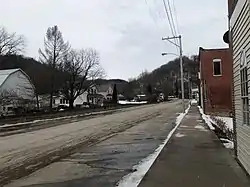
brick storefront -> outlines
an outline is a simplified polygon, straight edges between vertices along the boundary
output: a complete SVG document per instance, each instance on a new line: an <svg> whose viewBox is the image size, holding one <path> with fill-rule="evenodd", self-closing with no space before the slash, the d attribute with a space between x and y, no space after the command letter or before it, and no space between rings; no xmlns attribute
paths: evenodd
<svg viewBox="0 0 250 187"><path fill-rule="evenodd" d="M206 49L200 48L199 53L200 70L201 88L201 100L203 108L206 113L219 113L223 112L230 113L232 110L232 62L229 49L228 48L222 49Z"/></svg>

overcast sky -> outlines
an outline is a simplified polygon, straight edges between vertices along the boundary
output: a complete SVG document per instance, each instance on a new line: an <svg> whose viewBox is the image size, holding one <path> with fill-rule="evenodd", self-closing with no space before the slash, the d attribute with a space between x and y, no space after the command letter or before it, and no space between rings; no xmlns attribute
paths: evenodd
<svg viewBox="0 0 250 187"><path fill-rule="evenodd" d="M177 49L170 44L161 40L162 37L171 35L167 19L165 15L162 0L7 0L0 0L1 4L1 9L0 24L5 27L10 32L16 32L25 36L27 41L26 55L38 59L38 49L43 47L43 39L47 28L54 25L58 25L63 34L65 40L68 40L74 48L85 48L92 47L99 51L101 58L101 63L107 73L108 78L121 78L126 79L137 76L141 72L146 69L150 71L176 57L173 56L161 56L161 52L171 52L176 53ZM226 46L222 40L222 36L227 29L227 0L212 0L208 1L198 0L174 0L178 19L179 30L183 36L183 50L185 55L197 54L200 46L205 48L224 47Z"/></svg>

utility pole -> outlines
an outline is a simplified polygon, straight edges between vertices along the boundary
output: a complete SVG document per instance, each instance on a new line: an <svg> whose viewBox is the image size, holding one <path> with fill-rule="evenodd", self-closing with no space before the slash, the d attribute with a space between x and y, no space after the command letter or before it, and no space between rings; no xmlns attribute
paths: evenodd
<svg viewBox="0 0 250 187"><path fill-rule="evenodd" d="M164 38L161 39L163 40L167 40L171 43L176 46L180 49L180 65L181 81L181 91L182 101L183 113L185 112L185 108L184 93L184 82L183 67L183 60L182 56L183 58L182 43L182 39L181 35L177 36L170 37ZM172 41L174 39L179 39L179 44L176 44L176 43Z"/></svg>

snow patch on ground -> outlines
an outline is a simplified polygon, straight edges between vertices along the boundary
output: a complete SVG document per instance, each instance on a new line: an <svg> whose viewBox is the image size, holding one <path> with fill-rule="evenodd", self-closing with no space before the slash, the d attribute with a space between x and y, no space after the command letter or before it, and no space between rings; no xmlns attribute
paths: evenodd
<svg viewBox="0 0 250 187"><path fill-rule="evenodd" d="M118 103L122 105L131 104L147 104L147 101L135 102L137 101L118 101Z"/></svg>
<svg viewBox="0 0 250 187"><path fill-rule="evenodd" d="M187 136L184 134L178 133L174 135L176 136L174 137L181 138Z"/></svg>
<svg viewBox="0 0 250 187"><path fill-rule="evenodd" d="M186 108L185 113L183 113L179 114L179 115L176 120L176 124L179 125L183 119L184 117L188 112L191 106L189 105L187 109Z"/></svg>
<svg viewBox="0 0 250 187"><path fill-rule="evenodd" d="M191 104L197 104L199 102L197 100L193 99L192 101L191 99Z"/></svg>
<svg viewBox="0 0 250 187"><path fill-rule="evenodd" d="M202 114L202 119L203 119L210 129L211 130L215 130L215 129L212 124L212 123L216 124L214 122L209 115L204 114L203 109L199 106L198 106L201 116Z"/></svg>
<svg viewBox="0 0 250 187"><path fill-rule="evenodd" d="M176 130L179 126L181 122L184 117L188 112L190 108L190 104L189 106L185 111L185 113L181 113L176 119L176 125L171 131L168 135L167 138L154 152L144 159L137 165L133 167L134 172L127 175L122 178L121 181L118 182L117 186L120 187L137 187L156 159L159 155L162 150L168 142Z"/></svg>
<svg viewBox="0 0 250 187"><path fill-rule="evenodd" d="M233 118L227 117L214 116L216 117L214 118L220 120L224 122L226 126L226 130L227 129L231 131L233 131Z"/></svg>
<svg viewBox="0 0 250 187"><path fill-rule="evenodd" d="M67 119L80 117L93 115L94 114L98 114L96 113L85 113L87 114L82 114L78 115L68 116L53 118L46 119L36 120L31 121L27 122L24 122L12 124L8 124L0 126L0 128L5 128L9 127L22 125L33 124L41 122L54 121L63 119Z"/></svg>
<svg viewBox="0 0 250 187"><path fill-rule="evenodd" d="M219 139L223 142L223 145L228 149L234 149L234 142L230 140L222 138Z"/></svg>
<svg viewBox="0 0 250 187"><path fill-rule="evenodd" d="M202 125L198 125L194 127L196 128L194 129L205 130L205 127L201 126Z"/></svg>
<svg viewBox="0 0 250 187"><path fill-rule="evenodd" d="M179 126L183 128L188 128L188 126L184 125Z"/></svg>

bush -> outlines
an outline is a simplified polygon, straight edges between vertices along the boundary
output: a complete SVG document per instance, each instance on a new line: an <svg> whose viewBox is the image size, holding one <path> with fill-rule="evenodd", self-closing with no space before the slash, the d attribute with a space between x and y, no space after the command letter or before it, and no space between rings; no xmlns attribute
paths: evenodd
<svg viewBox="0 0 250 187"><path fill-rule="evenodd" d="M225 122L215 117L210 116L212 117L211 118L216 124L216 125L222 132L227 138L233 141L234 141L235 137L234 132L228 128Z"/></svg>

